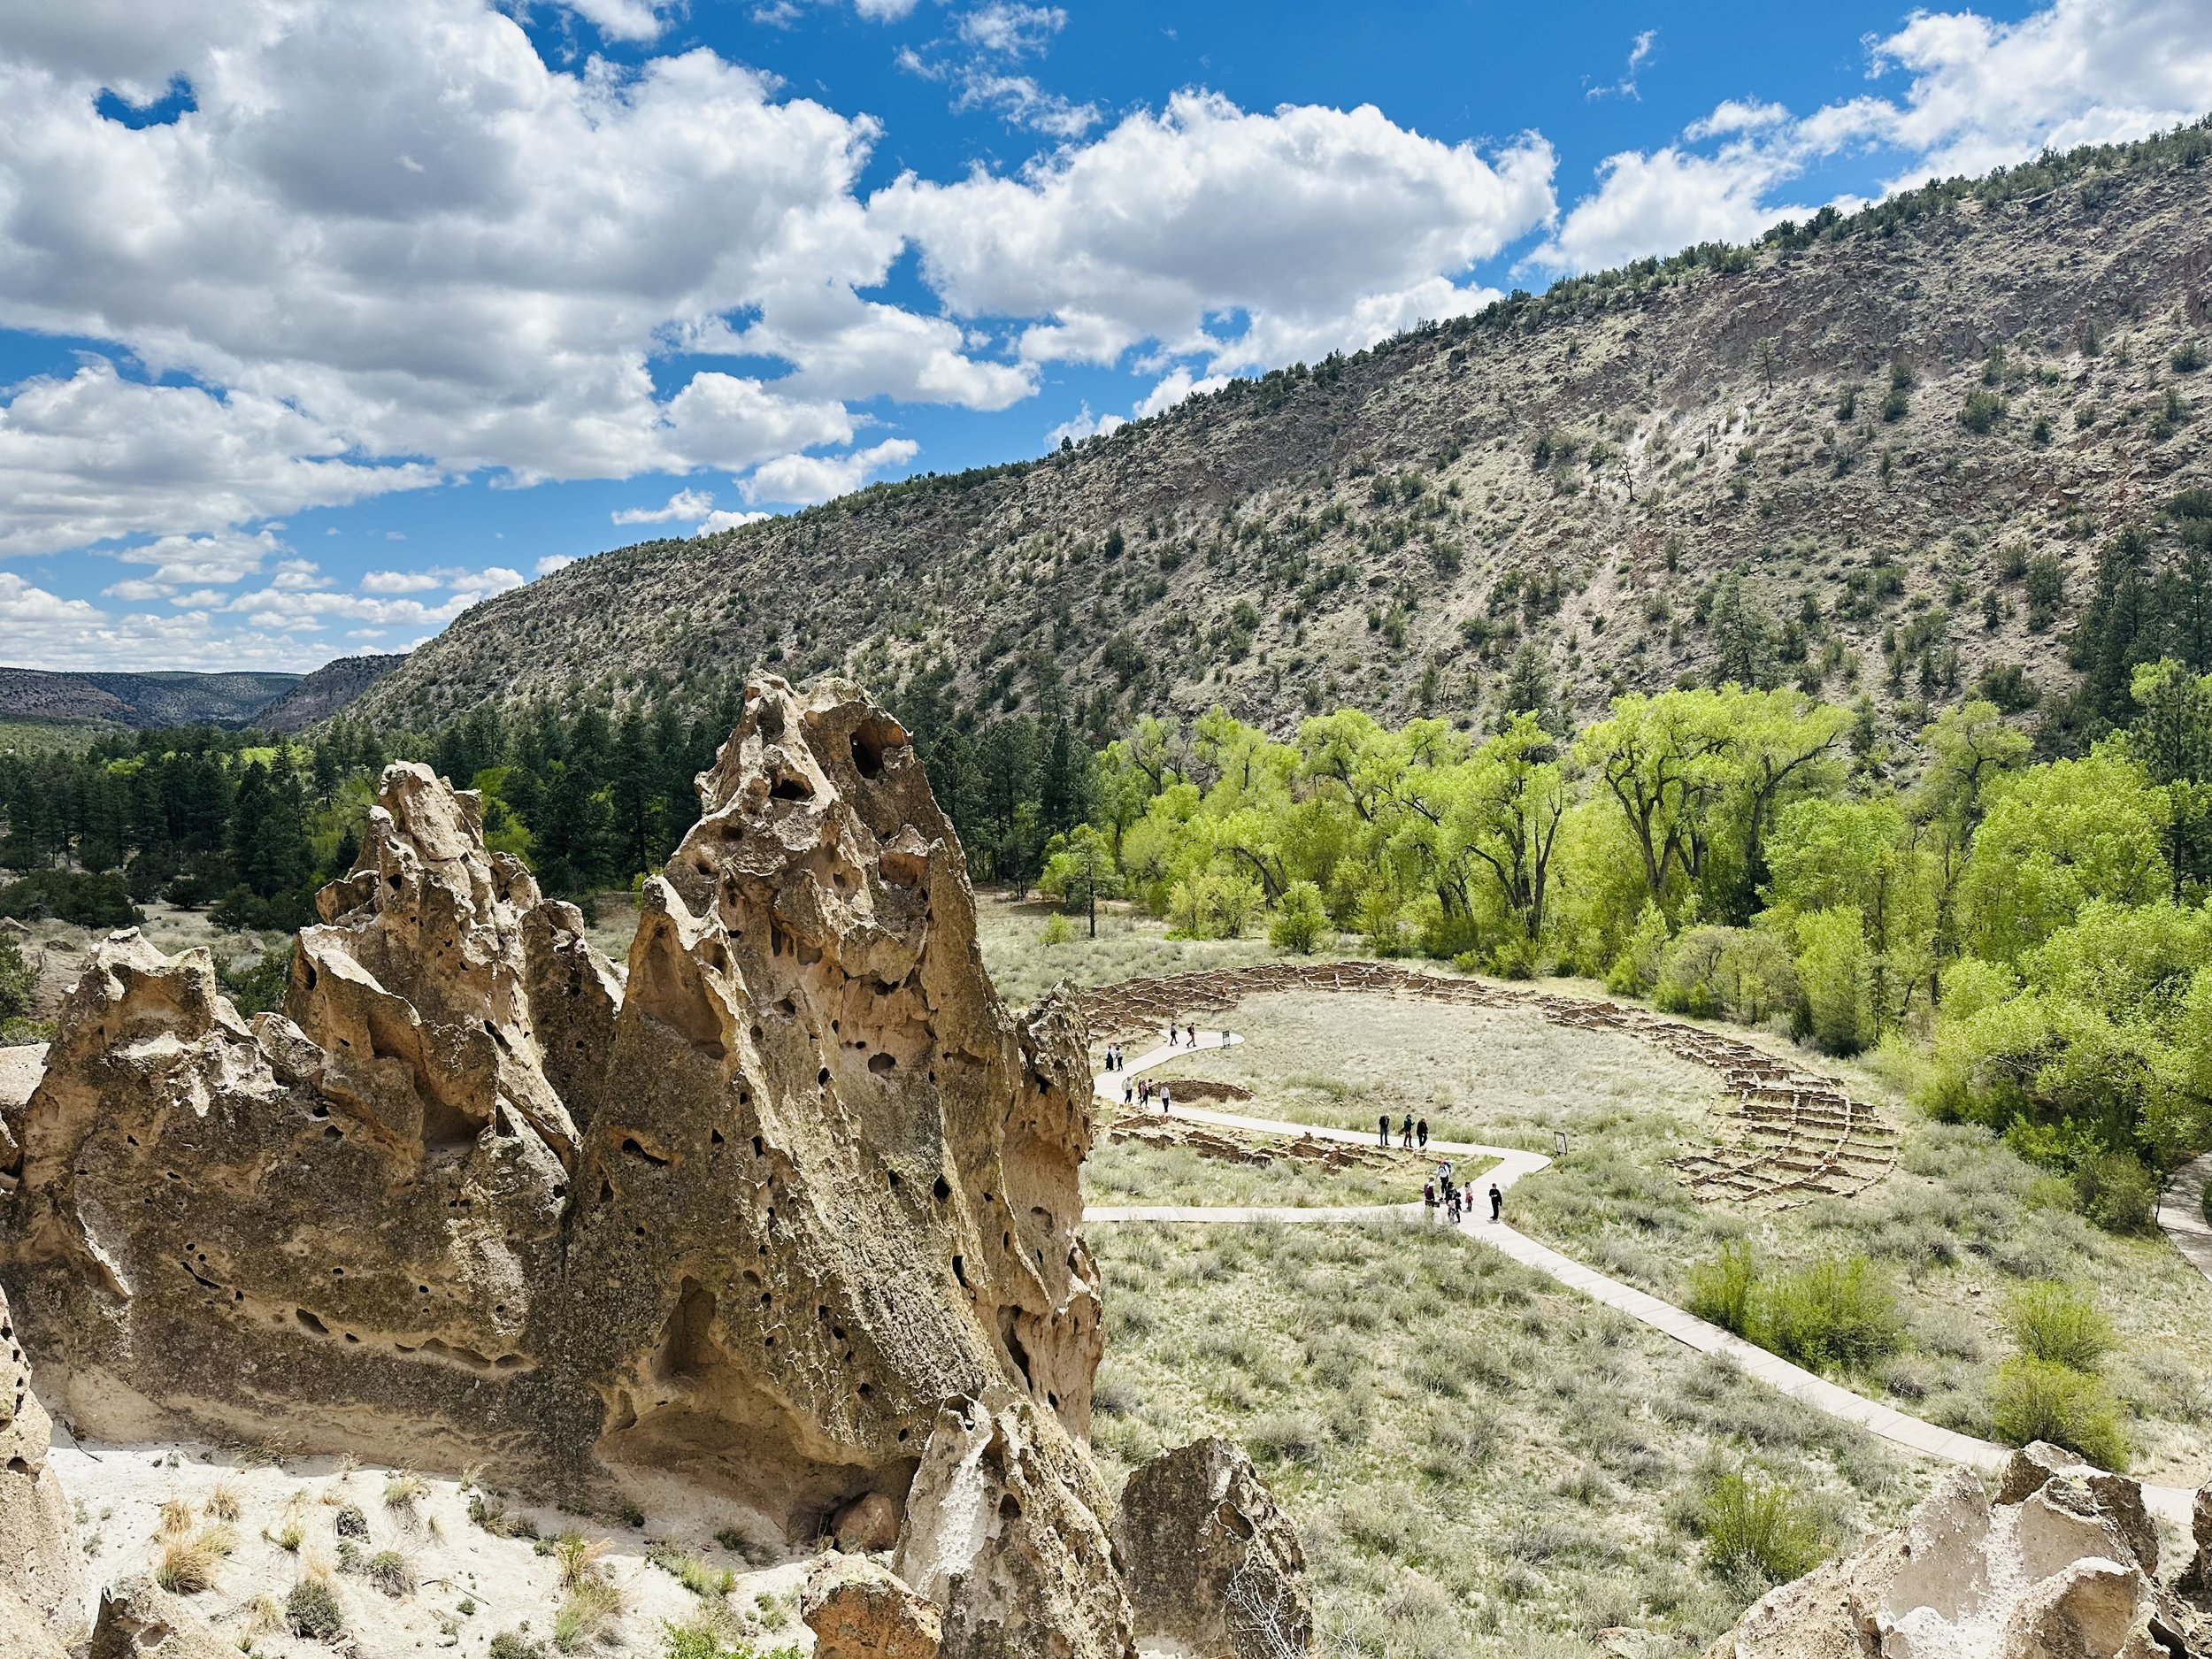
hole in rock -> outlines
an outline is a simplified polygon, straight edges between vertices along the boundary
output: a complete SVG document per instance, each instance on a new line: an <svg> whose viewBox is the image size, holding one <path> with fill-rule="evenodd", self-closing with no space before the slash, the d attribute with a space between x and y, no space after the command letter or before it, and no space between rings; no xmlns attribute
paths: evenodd
<svg viewBox="0 0 2212 1659"><path fill-rule="evenodd" d="M999 1513L1002 1518L1010 1519L1018 1518L1022 1512L1021 1505L1017 1495L1010 1492L1002 1495L999 1508Z"/></svg>
<svg viewBox="0 0 2212 1659"><path fill-rule="evenodd" d="M295 1317L302 1327L318 1335L329 1335L328 1328L321 1319L306 1309L299 1308L295 1310Z"/></svg>
<svg viewBox="0 0 2212 1659"><path fill-rule="evenodd" d="M871 1056L867 1064L869 1071L877 1075L885 1075L895 1070L896 1063L895 1057L882 1051Z"/></svg>
<svg viewBox="0 0 2212 1659"><path fill-rule="evenodd" d="M625 1137L620 1145L620 1149L626 1154L641 1159L655 1167L665 1167L671 1163L670 1158L649 1150L634 1136Z"/></svg>
<svg viewBox="0 0 2212 1659"><path fill-rule="evenodd" d="M811 785L803 779L787 775L779 778L770 793L772 799L795 801L810 801L814 793Z"/></svg>
<svg viewBox="0 0 2212 1659"><path fill-rule="evenodd" d="M720 1146L726 1143L724 1136L719 1129L710 1131L710 1143L715 1146Z"/></svg>
<svg viewBox="0 0 2212 1659"><path fill-rule="evenodd" d="M949 1183L941 1175L934 1181L933 1194L936 1200L941 1202L948 1201L952 1191Z"/></svg>
<svg viewBox="0 0 2212 1659"><path fill-rule="evenodd" d="M830 1079L830 1074L827 1067L823 1067L818 1072L818 1086L826 1087Z"/></svg>
<svg viewBox="0 0 2212 1659"><path fill-rule="evenodd" d="M964 1259L963 1256L956 1255L953 1256L951 1265L956 1279L964 1289L970 1286L964 1272Z"/></svg>

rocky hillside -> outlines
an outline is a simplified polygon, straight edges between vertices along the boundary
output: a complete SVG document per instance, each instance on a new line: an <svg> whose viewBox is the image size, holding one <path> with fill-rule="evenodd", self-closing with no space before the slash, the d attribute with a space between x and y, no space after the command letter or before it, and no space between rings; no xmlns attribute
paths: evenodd
<svg viewBox="0 0 2212 1659"><path fill-rule="evenodd" d="M2211 129L1913 192L1857 216L1781 228L1753 250L1712 247L1502 302L1481 317L1420 330L1356 356L1248 380L1037 462L872 488L805 513L696 541L652 542L594 557L471 611L362 698L360 710L382 724L422 727L488 700L614 692L768 662L803 674L839 665L913 705L923 690L981 712L1072 693L1102 726L1116 708L1224 705L1279 730L1323 705L1479 716L1548 681L1571 710L1587 711L1610 691L1724 676L1871 697L1894 713L1960 698L1994 669L2015 706L2068 680L2061 636L2089 597L2096 549L2124 524L2160 530L2162 503L2212 474L2212 329Z"/></svg>
<svg viewBox="0 0 2212 1659"><path fill-rule="evenodd" d="M256 723L279 732L298 732L326 719L354 702L373 685L406 662L405 653L362 655L334 660L301 679L275 700L256 712Z"/></svg>

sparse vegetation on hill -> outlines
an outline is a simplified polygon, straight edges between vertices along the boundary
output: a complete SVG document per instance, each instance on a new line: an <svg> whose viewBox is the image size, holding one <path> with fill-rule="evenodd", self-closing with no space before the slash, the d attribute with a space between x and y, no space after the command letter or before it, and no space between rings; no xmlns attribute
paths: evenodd
<svg viewBox="0 0 2212 1659"><path fill-rule="evenodd" d="M2193 286L2212 133L2201 125L2138 145L2093 148L1776 229L1754 248L1704 247L1506 299L1480 316L1421 328L1356 356L1277 370L1037 461L881 486L790 518L695 541L655 541L589 559L471 611L362 698L362 713L382 727L426 729L487 702L626 700L756 661L799 677L837 667L971 737L996 713L1065 711L1096 743L1132 714L1223 707L1279 735L1304 714L1347 705L1393 721L1430 711L1478 724L1530 703L1515 687L1540 674L1577 718L1619 692L1727 679L1868 700L1878 733L1913 728L1994 674L2018 697L2066 693L2076 675L2059 638L2096 595L2099 544L2131 524L2155 541L2158 503L2212 481L2199 373L2207 329Z"/></svg>

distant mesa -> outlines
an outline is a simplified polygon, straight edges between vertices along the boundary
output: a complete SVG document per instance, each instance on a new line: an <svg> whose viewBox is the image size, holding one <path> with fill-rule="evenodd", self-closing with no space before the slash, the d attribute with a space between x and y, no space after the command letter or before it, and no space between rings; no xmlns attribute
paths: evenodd
<svg viewBox="0 0 2212 1659"><path fill-rule="evenodd" d="M0 719L142 729L204 724L230 727L257 725L280 731L298 731L336 713L406 660L404 654L360 656L337 659L305 675L269 672L68 672L0 666Z"/></svg>

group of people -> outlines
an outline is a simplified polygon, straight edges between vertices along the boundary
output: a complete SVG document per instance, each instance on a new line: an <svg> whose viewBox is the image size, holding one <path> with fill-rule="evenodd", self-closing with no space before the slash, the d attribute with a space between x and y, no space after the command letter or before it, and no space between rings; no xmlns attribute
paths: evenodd
<svg viewBox="0 0 2212 1659"><path fill-rule="evenodd" d="M1474 1207L1474 1195L1455 1183L1451 1161L1448 1159L1440 1162L1429 1181L1425 1184L1425 1203L1432 1210L1440 1209L1447 1220L1455 1226ZM1492 1222L1502 1219L1502 1193L1494 1181L1488 1191Z"/></svg>
<svg viewBox="0 0 2212 1659"><path fill-rule="evenodd" d="M1474 1196L1455 1183L1451 1159L1440 1160L1424 1188L1425 1203L1432 1210L1440 1210L1452 1225L1457 1225L1464 1215L1474 1211ZM1426 1148L1430 1132L1425 1117L1417 1119L1409 1111L1400 1125L1400 1145L1402 1149ZM1379 1145L1386 1150L1391 1148L1393 1125L1386 1112L1379 1116ZM1494 1181L1488 1192L1492 1222L1502 1220L1502 1192Z"/></svg>
<svg viewBox="0 0 2212 1659"><path fill-rule="evenodd" d="M1424 1188L1425 1203L1432 1210L1440 1210L1454 1225L1474 1210L1475 1196L1454 1182L1454 1164L1448 1158L1440 1161ZM1156 1100L1164 1116L1171 1113L1171 1088L1164 1079L1156 1087L1151 1079L1133 1079L1124 1076L1122 1099L1125 1106L1148 1108ZM1425 1150L1430 1135L1427 1121L1408 1111L1398 1127L1401 1148ZM1198 1033L1194 1025L1169 1025L1165 1029L1166 1047L1198 1048ZM1104 1070L1126 1073L1125 1056L1118 1044L1108 1044L1104 1053ZM1392 1147L1393 1122L1388 1112L1379 1116L1379 1145L1386 1150ZM1487 1193L1493 1223L1502 1219L1502 1192L1494 1181Z"/></svg>
<svg viewBox="0 0 2212 1659"><path fill-rule="evenodd" d="M1156 1090L1153 1081L1148 1079L1125 1079L1123 1098L1124 1106L1148 1106L1156 1098L1164 1116L1170 1113L1171 1106L1171 1090L1168 1082L1163 1079Z"/></svg>

